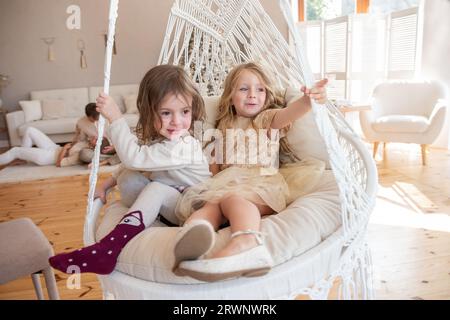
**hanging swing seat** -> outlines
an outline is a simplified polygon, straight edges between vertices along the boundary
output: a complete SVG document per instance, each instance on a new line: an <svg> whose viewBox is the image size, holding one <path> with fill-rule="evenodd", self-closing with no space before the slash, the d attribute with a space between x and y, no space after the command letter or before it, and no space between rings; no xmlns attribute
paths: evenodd
<svg viewBox="0 0 450 320"><path fill-rule="evenodd" d="M175 237L179 227L168 227L158 221L131 240L120 254L116 269L111 275L99 277L107 298L124 299L266 299L291 298L303 292L308 294L325 296L332 283L331 279L323 284L324 288L313 288L316 282L333 274L333 270L339 269L344 247L343 231L341 225L339 192L332 170L325 170L319 183L277 215L268 216L261 221L261 229L266 235L266 244L275 262L275 267L265 277L251 278L240 278L212 283L203 283L193 278L176 276L172 271L174 260L173 251ZM300 156L326 154L324 143L310 114L294 122L294 128L287 134L290 139L306 136L305 132L309 132L308 138L315 141L295 141L303 147ZM99 223L91 221L90 226L99 226L90 230L97 240L101 239L109 233L129 210L119 200L105 206L105 214ZM221 248L229 241L230 227L218 231L215 245L210 254ZM207 122L212 123L217 109L218 97L206 97ZM365 161L357 152L364 153L365 147L355 140L353 151L363 166ZM375 180L372 173L367 174L367 189L373 193ZM96 217L102 208L101 201L96 199ZM305 149L306 145L314 148L309 150ZM291 289L286 293L286 287ZM365 160L370 161L370 156Z"/></svg>
<svg viewBox="0 0 450 320"><path fill-rule="evenodd" d="M335 280L339 277L338 298L372 298L370 253L366 239L368 221L375 202L377 182L376 167L367 149L333 104L318 106L313 103L312 111L295 121L286 136L294 152L300 159L315 158L325 162L322 178L303 194L299 195L280 213L262 218L261 231L267 234L265 241L275 263L271 271L264 276L249 278L244 277L208 283L172 274L175 235L180 228L164 226L159 220L132 239L120 253L115 271L109 275L99 276L105 299L270 299L293 298L300 294L308 295L314 299L326 299ZM218 101L226 74L235 65L250 61L259 62L278 88L285 88L283 94L288 103L303 84L310 88L315 82L304 56L302 44L293 24L288 0L279 0L293 39L294 53L257 0L175 0L169 18L158 64L181 64L198 85L204 97L208 124L214 124ZM113 228L128 210L119 201L108 203L101 219L102 201L93 199L100 145L97 144L90 184L89 201L84 230L84 244L89 245L102 238ZM111 0L108 40L106 54L104 91L108 93L112 49L118 0ZM210 254L223 247L230 237L229 227L218 231L216 244ZM99 136L103 133L104 118L100 117Z"/></svg>

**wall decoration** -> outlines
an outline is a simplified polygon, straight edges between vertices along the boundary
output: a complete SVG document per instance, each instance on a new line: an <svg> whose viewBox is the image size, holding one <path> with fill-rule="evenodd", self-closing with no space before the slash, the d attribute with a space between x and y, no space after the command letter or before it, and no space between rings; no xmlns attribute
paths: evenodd
<svg viewBox="0 0 450 320"><path fill-rule="evenodd" d="M78 29L79 31L81 28L81 10L79 6L77 5L71 5L66 9L66 13L67 13L71 15L66 19L66 27L70 30Z"/></svg>
<svg viewBox="0 0 450 320"><path fill-rule="evenodd" d="M48 49L48 61L55 61L55 56L53 48L53 44L54 44L56 38L54 37L47 37L42 39L46 45L47 43Z"/></svg>
<svg viewBox="0 0 450 320"><path fill-rule="evenodd" d="M84 40L80 39L79 39L77 43L78 50L80 51L80 65L81 69L86 69L87 67L87 65L85 53L85 44Z"/></svg>

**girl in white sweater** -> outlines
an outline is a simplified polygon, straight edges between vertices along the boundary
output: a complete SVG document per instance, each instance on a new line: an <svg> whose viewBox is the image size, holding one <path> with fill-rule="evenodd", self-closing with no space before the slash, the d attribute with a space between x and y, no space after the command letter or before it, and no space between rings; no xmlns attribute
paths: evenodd
<svg viewBox="0 0 450 320"><path fill-rule="evenodd" d="M91 272L99 274L109 274L114 270L119 254L128 241L151 224L160 212L168 221L173 221L175 216L173 212L179 196L185 188L203 181L210 177L208 162L202 151L201 143L192 136L194 121L204 120L205 114L204 102L196 88L182 68L170 65L161 65L153 68L145 75L140 85L137 102L139 113L139 120L136 128L137 136L132 134L118 107L112 98L102 93L97 99L97 110L110 122L110 136L117 153L123 164L128 169L151 172L148 176L150 180L129 210L116 227L105 237L95 244L70 253L60 254L50 258L50 264L55 268L65 273L78 267L80 272Z"/></svg>

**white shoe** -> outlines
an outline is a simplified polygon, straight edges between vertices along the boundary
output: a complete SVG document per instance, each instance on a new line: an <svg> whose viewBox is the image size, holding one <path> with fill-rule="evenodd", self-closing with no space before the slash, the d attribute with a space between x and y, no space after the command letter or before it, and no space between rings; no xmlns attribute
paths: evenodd
<svg viewBox="0 0 450 320"><path fill-rule="evenodd" d="M183 227L176 236L174 249L175 261L173 269L174 274L178 274L177 270L178 266L181 261L197 259L208 252L214 246L215 240L215 232L211 224L204 220L194 220L183 226Z"/></svg>
<svg viewBox="0 0 450 320"><path fill-rule="evenodd" d="M248 277L261 276L269 272L274 263L270 254L260 238L260 233L254 231L249 230L245 231L239 231L233 234L232 237L242 234L255 234L259 245L251 249L232 256L210 259L187 261L180 262L178 270L180 275L186 275L198 280L210 282L243 276Z"/></svg>

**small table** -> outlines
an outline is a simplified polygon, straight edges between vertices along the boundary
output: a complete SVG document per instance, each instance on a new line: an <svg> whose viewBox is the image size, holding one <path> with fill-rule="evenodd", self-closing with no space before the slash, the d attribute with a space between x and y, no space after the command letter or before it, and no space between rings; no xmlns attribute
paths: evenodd
<svg viewBox="0 0 450 320"><path fill-rule="evenodd" d="M358 111L356 112L365 111L371 110L371 106L367 104L347 104L345 105L339 105L338 108L343 114L344 116L349 112L353 112Z"/></svg>
<svg viewBox="0 0 450 320"><path fill-rule="evenodd" d="M346 104L341 104L337 106L338 110L342 113L345 119L358 135L362 136L363 135L359 119L359 115L355 114L350 115L352 116L347 116L348 113L354 112L358 112L371 110L371 106L369 104L365 103L350 103Z"/></svg>

